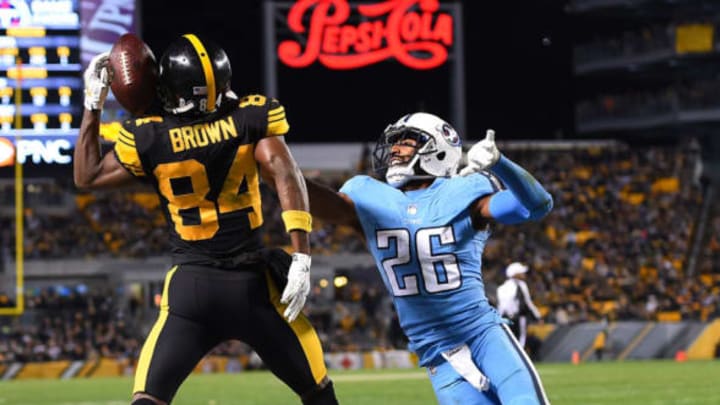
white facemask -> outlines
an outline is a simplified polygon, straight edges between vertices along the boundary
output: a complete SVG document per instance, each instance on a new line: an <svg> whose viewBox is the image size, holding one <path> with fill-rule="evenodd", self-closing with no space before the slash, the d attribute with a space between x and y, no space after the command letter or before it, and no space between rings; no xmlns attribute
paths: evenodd
<svg viewBox="0 0 720 405"><path fill-rule="evenodd" d="M408 165L395 165L388 168L385 178L388 184L395 188L399 188L406 184L414 175L414 170Z"/></svg>
<svg viewBox="0 0 720 405"><path fill-rule="evenodd" d="M388 169L385 176L387 183L393 187L399 188L405 185L408 181L416 179L422 179L433 178L434 176L416 174L414 168L420 156L417 154L406 164L399 164L391 166Z"/></svg>

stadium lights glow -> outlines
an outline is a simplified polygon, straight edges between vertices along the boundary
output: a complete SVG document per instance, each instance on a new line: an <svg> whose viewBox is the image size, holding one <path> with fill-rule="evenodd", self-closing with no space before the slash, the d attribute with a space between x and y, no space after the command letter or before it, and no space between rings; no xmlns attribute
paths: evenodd
<svg viewBox="0 0 720 405"><path fill-rule="evenodd" d="M348 278L345 276L338 276L334 278L334 285L336 288L340 288L343 287L348 284Z"/></svg>

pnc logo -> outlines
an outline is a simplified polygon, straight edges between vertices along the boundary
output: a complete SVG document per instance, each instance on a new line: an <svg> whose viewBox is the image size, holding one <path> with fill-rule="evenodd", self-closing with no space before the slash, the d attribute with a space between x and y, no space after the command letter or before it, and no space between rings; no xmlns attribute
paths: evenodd
<svg viewBox="0 0 720 405"><path fill-rule="evenodd" d="M5 167L14 165L15 161L15 148L12 142L5 138L0 138L0 167Z"/></svg>
<svg viewBox="0 0 720 405"><path fill-rule="evenodd" d="M331 69L343 70L359 68L393 58L411 68L421 70L437 68L448 60L448 49L453 43L453 16L439 12L439 0L389 0L373 4L357 5L357 11L363 21L356 25L347 24L352 10L347 0L299 0L291 7L287 20L289 28L295 33L306 35L306 41L285 40L278 45L278 58L289 67L300 68L306 67L317 61ZM302 21L309 21L306 27Z"/></svg>

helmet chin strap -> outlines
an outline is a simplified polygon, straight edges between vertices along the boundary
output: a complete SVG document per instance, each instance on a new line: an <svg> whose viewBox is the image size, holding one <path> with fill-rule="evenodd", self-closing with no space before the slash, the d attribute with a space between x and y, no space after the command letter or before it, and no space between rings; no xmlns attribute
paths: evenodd
<svg viewBox="0 0 720 405"><path fill-rule="evenodd" d="M235 92L229 89L224 92L224 96L231 99L238 99L238 97ZM223 99L220 99L220 103L222 100ZM219 104L218 105L219 107Z"/></svg>
<svg viewBox="0 0 720 405"><path fill-rule="evenodd" d="M195 107L195 103L193 101L189 101L183 105L176 108L170 109L165 110L173 114L181 114L191 110L191 109ZM232 99L238 99L237 95L231 90L228 89L223 93L223 97L219 97L215 108L219 108L222 102L225 97Z"/></svg>
<svg viewBox="0 0 720 405"><path fill-rule="evenodd" d="M190 110L194 107L194 102L191 101L183 105L176 108L168 109L165 110L173 114L181 114L186 112Z"/></svg>

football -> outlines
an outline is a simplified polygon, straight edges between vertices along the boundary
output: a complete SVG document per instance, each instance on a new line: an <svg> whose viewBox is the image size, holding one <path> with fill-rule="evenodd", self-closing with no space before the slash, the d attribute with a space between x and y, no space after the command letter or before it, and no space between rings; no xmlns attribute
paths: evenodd
<svg viewBox="0 0 720 405"><path fill-rule="evenodd" d="M131 33L124 33L112 46L109 56L109 65L112 75L111 90L117 101L129 112L134 116L142 115L151 105L156 95L156 87L158 76L158 68L154 54L147 44L137 36Z"/></svg>

